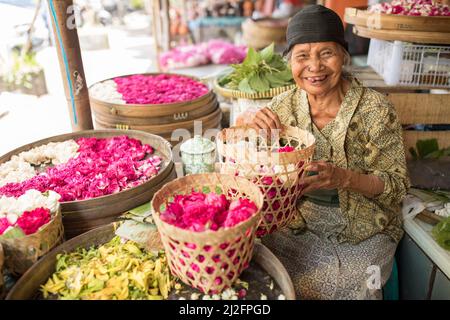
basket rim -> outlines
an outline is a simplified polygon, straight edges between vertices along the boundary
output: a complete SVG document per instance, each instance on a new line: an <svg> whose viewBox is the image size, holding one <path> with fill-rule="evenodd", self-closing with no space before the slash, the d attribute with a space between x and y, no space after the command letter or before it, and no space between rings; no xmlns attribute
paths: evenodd
<svg viewBox="0 0 450 320"><path fill-rule="evenodd" d="M179 73L163 72L147 72L145 73L136 73L128 74L112 77L96 82L88 87L89 99L96 103L101 104L106 104L110 105L112 104L118 107L122 107L131 108L129 107L138 108L148 108L160 106L169 107L179 107L184 104L189 104L199 102L212 94L213 90L203 83L200 78L193 76ZM97 97L92 96L92 90L90 90L93 86L109 80L113 80L116 78L122 78L131 76L136 75L146 75L150 76L155 75L160 75L162 74L180 76L192 79L204 85L208 88L208 91L204 94L192 100L176 102L161 104L130 104L126 103L110 102L96 98Z"/></svg>
<svg viewBox="0 0 450 320"><path fill-rule="evenodd" d="M265 164L279 164L290 163L295 160L302 157L306 154L313 154L316 146L316 140L314 136L308 131L297 127L282 125L282 130L280 136L281 139L283 136L282 132L297 130L295 131L300 131L306 134L308 138L312 140L312 143L308 145L304 148L290 152L276 153L276 158L272 160L272 157L267 157L267 155L273 154L269 151L260 151L256 153L259 155L260 153L261 156L257 156L257 159L265 159L267 160L260 163ZM223 129L217 134L216 139L217 149L220 155L225 155L226 144L224 141L223 137L226 131L237 130L253 130L252 128L244 126L242 127L237 126ZM274 161L277 157L279 161Z"/></svg>
<svg viewBox="0 0 450 320"><path fill-rule="evenodd" d="M262 99L272 98L282 93L296 88L298 86L295 84L274 88L267 91L254 93L247 93L237 90L230 89L220 86L217 79L225 75L221 75L214 80L213 84L214 88L218 93L227 98L238 98L251 99L255 100Z"/></svg>
<svg viewBox="0 0 450 320"><path fill-rule="evenodd" d="M151 202L150 201L152 215L158 227L160 225L169 231L175 231L184 236L189 236L195 234L198 239L202 240L205 238L210 239L211 235L219 236L228 233L229 231L243 228L247 228L254 224L258 224L262 218L262 209L264 201L264 195L258 187L245 178L237 176L232 178L240 181L256 191L257 191L258 197L257 202L253 201L258 209L254 214L247 219L231 227L221 228L215 231L211 230L207 230L200 232L196 232L180 228L170 224L160 219L160 212L155 206L154 199L164 192L165 189L176 183L187 179L191 179L197 176L209 175L214 176L220 176L226 178L230 178L230 175L217 173L201 173L199 174L194 174L178 178L167 183L161 189L155 193Z"/></svg>

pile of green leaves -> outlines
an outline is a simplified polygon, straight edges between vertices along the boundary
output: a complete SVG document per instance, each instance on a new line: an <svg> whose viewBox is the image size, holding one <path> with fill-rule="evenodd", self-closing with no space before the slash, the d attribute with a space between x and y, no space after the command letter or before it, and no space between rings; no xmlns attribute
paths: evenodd
<svg viewBox="0 0 450 320"><path fill-rule="evenodd" d="M450 250L450 217L449 217L447 218L446 218L440 222L433 228L432 233L434 238L438 244L442 247L447 250Z"/></svg>
<svg viewBox="0 0 450 320"><path fill-rule="evenodd" d="M219 80L219 85L228 89L237 90L247 93L265 92L273 88L281 87L290 85L294 83L291 71L286 62L280 54L274 52L274 42L272 44L258 52L251 48L249 48L246 58L241 64L232 64L233 71Z"/></svg>
<svg viewBox="0 0 450 320"><path fill-rule="evenodd" d="M416 148L411 147L409 150L414 160L421 159L438 159L444 157L450 156L450 147L448 148L440 149L438 143L437 139L429 139L425 140L418 140L416 143Z"/></svg>

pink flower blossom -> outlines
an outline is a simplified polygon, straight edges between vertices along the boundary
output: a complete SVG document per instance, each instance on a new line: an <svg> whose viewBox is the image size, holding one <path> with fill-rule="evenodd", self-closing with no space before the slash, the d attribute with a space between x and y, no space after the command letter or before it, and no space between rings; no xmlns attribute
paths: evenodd
<svg viewBox="0 0 450 320"><path fill-rule="evenodd" d="M46 208L37 208L31 211L25 211L18 219L16 223L23 231L27 235L33 234L41 227L49 222L51 218L50 210Z"/></svg>
<svg viewBox="0 0 450 320"><path fill-rule="evenodd" d="M49 190L55 191L61 195L61 202L80 200L84 200L115 193L142 184L158 173L162 158L152 154L154 150L151 146L142 144L139 140L123 136L115 136L117 137L99 139L94 137L90 138L81 138L76 141L79 146L78 156L65 163L49 168L44 172L20 183L10 183L0 188L0 195L18 197L30 189L35 189L42 192Z"/></svg>
<svg viewBox="0 0 450 320"><path fill-rule="evenodd" d="M166 210L161 213L160 218L164 221L180 228L198 232L209 230L217 231L221 228L228 227L232 227L237 224L248 219L257 212L257 207L251 200L240 198L232 201L228 200L223 194L220 195L213 193L206 194L194 191L190 194L186 195L176 195L173 202L169 203Z"/></svg>
<svg viewBox="0 0 450 320"><path fill-rule="evenodd" d="M448 4L435 3L431 0L394 0L389 3L384 3L372 5L369 9L369 12L374 13L380 13L401 15L412 16L450 16Z"/></svg>
<svg viewBox="0 0 450 320"><path fill-rule="evenodd" d="M10 228L10 224L7 218L6 217L4 218L0 218L0 235L2 235L9 226Z"/></svg>
<svg viewBox="0 0 450 320"><path fill-rule="evenodd" d="M278 149L278 152L281 153L293 152L295 149L294 147L290 146L284 146L286 147L282 147Z"/></svg>
<svg viewBox="0 0 450 320"><path fill-rule="evenodd" d="M122 98L129 104L165 104L193 100L202 96L208 92L208 87L205 85L189 77L169 74L162 74L158 75L133 75L125 77L119 77L114 79L117 86L117 91L122 94Z"/></svg>

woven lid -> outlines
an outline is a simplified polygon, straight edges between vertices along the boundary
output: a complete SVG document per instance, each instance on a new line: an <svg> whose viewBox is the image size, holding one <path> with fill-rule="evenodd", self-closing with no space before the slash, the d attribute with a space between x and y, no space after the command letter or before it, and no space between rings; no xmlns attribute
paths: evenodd
<svg viewBox="0 0 450 320"><path fill-rule="evenodd" d="M203 154L213 152L215 149L215 145L211 140L204 138L200 135L195 135L193 139L190 139L183 143L180 147L181 152L189 154Z"/></svg>

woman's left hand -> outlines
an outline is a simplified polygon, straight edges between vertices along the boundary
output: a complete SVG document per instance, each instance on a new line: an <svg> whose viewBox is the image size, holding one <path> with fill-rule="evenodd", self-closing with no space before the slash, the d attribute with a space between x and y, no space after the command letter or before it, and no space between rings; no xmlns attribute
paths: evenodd
<svg viewBox="0 0 450 320"><path fill-rule="evenodd" d="M305 169L306 172L314 172L318 174L310 176L306 176L303 180L304 188L302 194L316 190L321 189L340 189L348 187L350 176L348 170L337 167L333 164L329 162L321 161L315 161L307 165Z"/></svg>

